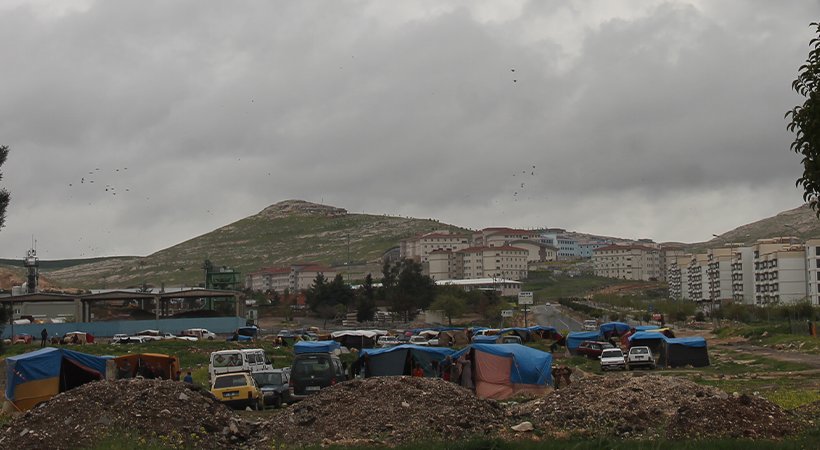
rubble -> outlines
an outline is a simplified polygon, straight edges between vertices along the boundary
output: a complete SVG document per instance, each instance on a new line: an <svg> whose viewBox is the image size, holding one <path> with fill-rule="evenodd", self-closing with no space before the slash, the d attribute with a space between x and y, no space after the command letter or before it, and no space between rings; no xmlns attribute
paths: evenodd
<svg viewBox="0 0 820 450"><path fill-rule="evenodd" d="M537 429L555 434L571 433L586 436L644 437L651 438L659 437L664 434L663 427L678 407L707 398L717 398L726 394L718 389L700 385L681 378L654 375L634 376L621 376L593 377L582 378L568 387L553 391L541 399L512 407L509 412L512 418L529 418Z"/></svg>
<svg viewBox="0 0 820 450"><path fill-rule="evenodd" d="M228 408L219 402L208 392L184 383L166 380L131 379L127 380L91 382L57 395L50 400L17 417L0 430L0 448L31 449L67 449L91 447L101 436L109 435L112 431L135 436L155 439L169 447L213 449L231 447L233 443L244 441L254 431L252 426L243 422Z"/></svg>
<svg viewBox="0 0 820 450"><path fill-rule="evenodd" d="M680 407L669 423L667 437L673 439L721 438L777 439L796 432L798 428L795 418L777 406L762 398L742 394L723 399L713 398Z"/></svg>
<svg viewBox="0 0 820 450"><path fill-rule="evenodd" d="M505 426L503 408L496 401L479 399L471 392L453 383L433 378L395 377L380 377L351 380L322 390L318 393L280 412L262 427L264 438L293 445L306 445L340 443L367 443L396 444L422 440L459 440L474 436L492 435Z"/></svg>

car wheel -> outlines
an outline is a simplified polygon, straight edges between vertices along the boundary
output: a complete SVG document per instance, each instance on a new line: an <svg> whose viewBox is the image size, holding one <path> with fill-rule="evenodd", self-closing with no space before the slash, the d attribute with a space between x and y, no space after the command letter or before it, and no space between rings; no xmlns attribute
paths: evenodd
<svg viewBox="0 0 820 450"><path fill-rule="evenodd" d="M627 370L632 371L633 369L633 367L631 366L627 366Z"/></svg>
<svg viewBox="0 0 820 450"><path fill-rule="evenodd" d="M278 396L274 399L273 405L275 409L276 407L277 409L282 407L282 398Z"/></svg>

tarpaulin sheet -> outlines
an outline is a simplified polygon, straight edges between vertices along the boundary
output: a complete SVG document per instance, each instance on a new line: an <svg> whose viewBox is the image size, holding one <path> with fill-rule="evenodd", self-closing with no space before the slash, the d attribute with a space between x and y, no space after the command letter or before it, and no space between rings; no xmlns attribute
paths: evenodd
<svg viewBox="0 0 820 450"><path fill-rule="evenodd" d="M538 350L519 344L473 344L469 347L476 353L482 352L511 359L510 382L514 384L530 384L543 385L552 384L551 370L552 362L552 354Z"/></svg>
<svg viewBox="0 0 820 450"><path fill-rule="evenodd" d="M339 342L331 340L327 340L323 341L299 341L294 346L294 350L295 354L310 353L330 353L341 347Z"/></svg>
<svg viewBox="0 0 820 450"><path fill-rule="evenodd" d="M595 331L596 332L589 331L591 332L570 332L567 337L566 342L567 348L571 351L578 348L582 342L590 340L594 340L596 341L601 339L599 332Z"/></svg>

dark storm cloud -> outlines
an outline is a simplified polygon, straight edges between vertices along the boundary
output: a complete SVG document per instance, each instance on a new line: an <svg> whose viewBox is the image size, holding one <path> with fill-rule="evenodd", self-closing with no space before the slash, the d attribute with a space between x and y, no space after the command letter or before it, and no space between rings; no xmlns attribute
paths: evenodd
<svg viewBox="0 0 820 450"><path fill-rule="evenodd" d="M693 241L796 205L801 199L792 182L799 174L799 159L789 154L783 115L798 99L788 90L810 40L809 18L817 11L817 2L508 2L248 2L89 2L60 12L43 13L49 2L6 7L0 15L0 49L6 69L0 89L0 136L12 149L4 182L14 197L0 241L10 257L23 253L32 233L39 238L41 251L52 257L150 253L259 211L271 203L291 198L328 203L354 211L432 217L463 226L557 226L605 234Z"/></svg>

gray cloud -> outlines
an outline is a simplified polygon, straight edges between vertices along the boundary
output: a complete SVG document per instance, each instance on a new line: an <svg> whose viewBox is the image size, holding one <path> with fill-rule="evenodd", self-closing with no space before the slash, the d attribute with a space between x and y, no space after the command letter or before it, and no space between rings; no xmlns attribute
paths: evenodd
<svg viewBox="0 0 820 450"><path fill-rule="evenodd" d="M43 13L49 2L7 7L0 16L0 53L4 60L4 83L0 84L0 140L12 148L3 181L14 197L0 241L7 258L22 255L33 233L45 258L150 253L237 220L282 199L301 198L363 212L432 217L463 226L553 226L612 235L692 242L800 204L798 157L789 154L783 113L799 100L788 88L807 52L817 2L555 2L402 2L389 8L381 2L248 2L241 7L223 2L81 2L78 7Z"/></svg>

